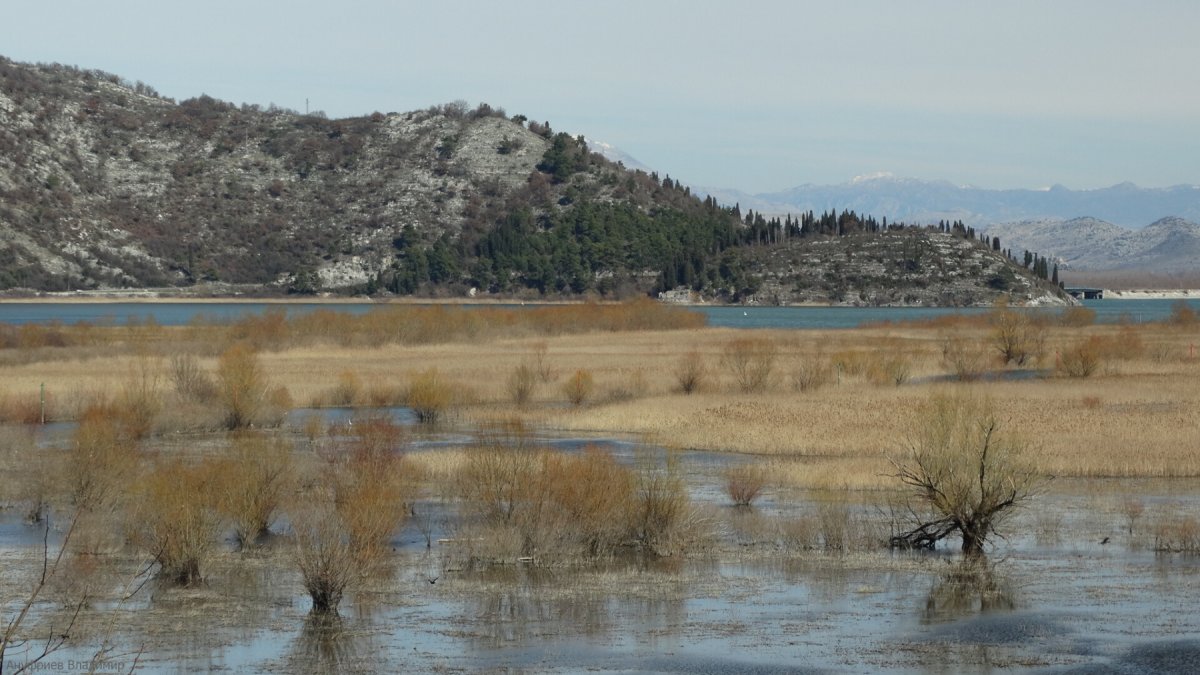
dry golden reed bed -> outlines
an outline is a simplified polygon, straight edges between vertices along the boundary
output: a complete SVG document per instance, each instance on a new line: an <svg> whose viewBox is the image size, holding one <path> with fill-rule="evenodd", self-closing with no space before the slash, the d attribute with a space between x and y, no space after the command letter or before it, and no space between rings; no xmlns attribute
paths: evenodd
<svg viewBox="0 0 1200 675"><path fill-rule="evenodd" d="M935 391L964 387L991 399L1005 424L1036 446L1036 466L1047 475L1143 477L1200 476L1200 331L1184 317L1175 323L1124 327L1090 325L1086 315L1040 326L1041 353L1020 366L999 363L995 324L980 319L835 331L742 331L699 327L676 314L670 330L652 329L664 316L638 316L647 306L634 309L589 306L540 310L539 325L498 310L442 309L404 321L377 317L341 321L333 314L309 318L303 326L268 317L237 326L132 329L96 328L77 344L39 344L32 335L16 335L0 353L0 410L8 419L27 419L39 412L39 388L45 384L51 418L70 418L90 402L128 388L132 372L161 368L155 387L172 388L167 363L178 353L194 353L201 369L212 372L221 348L239 339L253 344L281 406L403 404L413 395L413 383L432 372L447 394L438 404L461 421L478 422L519 417L529 424L557 430L633 435L674 447L761 455L776 480L798 485L868 489L892 484L887 456L902 451L916 411ZM1029 371L1023 379L953 382L954 368L942 354L949 340L976 352L986 373ZM732 364L740 348L743 355L769 350L769 371L762 382L746 384ZM1085 347L1095 349L1095 368L1088 376L1067 377L1063 365ZM188 425L166 410L158 424L160 433ZM681 392L681 374L688 367L698 368L692 394ZM526 394L518 406L517 373L524 371ZM588 313L606 313L605 324Z"/></svg>

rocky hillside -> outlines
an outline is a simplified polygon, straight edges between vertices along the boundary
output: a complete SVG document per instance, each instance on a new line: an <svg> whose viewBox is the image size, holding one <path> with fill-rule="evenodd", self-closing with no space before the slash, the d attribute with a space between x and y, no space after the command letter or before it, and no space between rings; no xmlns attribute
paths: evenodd
<svg viewBox="0 0 1200 675"><path fill-rule="evenodd" d="M871 235L860 234L846 237L803 240L776 247L747 247L737 252L736 261L758 284L747 290L747 301L758 304L780 305L814 303L853 306L987 306L1002 298L1017 305L1062 305L1071 303L1056 286L1037 278L976 239L962 237L935 229L908 228Z"/></svg>
<svg viewBox="0 0 1200 675"><path fill-rule="evenodd" d="M1141 229L1128 229L1094 218L1079 218L1062 221L1028 221L993 225L987 228L987 234L997 236L1014 250L1021 249L1035 250L1057 261L1063 270L1103 271L1112 270L1141 270L1158 274L1172 274L1200 272L1200 225L1180 218L1162 218Z"/></svg>
<svg viewBox="0 0 1200 675"><path fill-rule="evenodd" d="M939 266L940 246L914 248L889 239L888 228L846 212L821 215L825 227L803 231L799 220L779 223L698 197L669 177L630 169L589 150L585 140L486 105L446 104L419 111L334 120L278 109L226 103L204 96L177 102L109 74L64 66L19 64L0 58L0 289L65 290L164 287L307 293L321 291L378 294L623 297L685 287L717 299L743 300L772 285L754 276L783 274L756 261L764 250L779 258L804 238L806 264L825 271L822 239L839 239L867 223L884 238L861 246L893 261L884 266ZM848 272L836 301L886 297L909 303L909 284L930 284L928 277L894 277L895 288L883 289L870 261L857 256L840 267ZM967 265L961 273L996 276L989 266ZM955 304L974 304L955 290L944 297ZM828 274L815 272L805 277L818 285ZM1019 285L990 288L1020 295ZM1013 279L1029 274L1012 264Z"/></svg>

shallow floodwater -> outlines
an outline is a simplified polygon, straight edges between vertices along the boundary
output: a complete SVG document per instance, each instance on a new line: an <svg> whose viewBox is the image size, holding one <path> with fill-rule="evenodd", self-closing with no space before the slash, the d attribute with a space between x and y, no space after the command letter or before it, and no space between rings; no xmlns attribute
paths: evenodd
<svg viewBox="0 0 1200 675"><path fill-rule="evenodd" d="M1059 481L1005 529L1011 536L996 543L987 573L964 581L959 557L951 552L829 554L731 546L690 559L615 563L595 569L536 569L520 565L480 571L454 568L438 540L451 534L452 507L433 500L415 506L438 524L430 537L416 517L395 537L395 570L382 590L347 596L338 621L314 620L282 538L245 557L226 550L216 557L205 588L190 590L146 588L134 600L103 608L93 621L111 621L112 631L82 630L79 642L50 657L49 664L89 661L107 633L112 650L99 672L126 672L136 656L139 672L424 672L977 673L1129 673L1200 672L1200 556L1155 554L1146 547L1145 521L1130 535L1118 505L1132 493L1144 503L1147 520L1161 508L1194 513L1200 510L1197 481ZM722 455L684 455L685 472L695 500L711 502L722 528L755 514L725 506L716 484ZM0 521L0 555L6 573L40 556L41 529L23 525L11 510ZM801 493L764 501L758 515L808 509L815 496ZM623 440L598 440L626 462L640 451ZM598 439L553 439L564 448L581 447ZM9 663L20 663L21 653L9 653Z"/></svg>

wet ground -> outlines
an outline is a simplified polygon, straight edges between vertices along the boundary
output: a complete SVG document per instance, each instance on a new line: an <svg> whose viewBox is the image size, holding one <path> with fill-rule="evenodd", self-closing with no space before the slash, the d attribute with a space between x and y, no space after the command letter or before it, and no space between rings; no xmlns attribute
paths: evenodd
<svg viewBox="0 0 1200 675"><path fill-rule="evenodd" d="M965 567L954 552L916 553L795 551L745 535L753 518L784 518L811 510L821 497L814 494L769 495L753 513L723 505L719 474L730 458L699 453L684 458L693 499L708 503L720 534L714 547L683 560L629 561L591 568L538 569L522 566L470 571L450 563L438 539L452 535L453 506L435 500L417 504L418 515L396 536L392 574L345 598L339 620L313 619L284 537L249 555L223 550L211 563L206 586L198 589L162 589L149 584L129 601L96 603L77 627L67 648L49 657L45 667L79 671L100 652L99 672L198 672L292 672L935 673L1200 673L1200 556L1154 553L1150 533L1155 517L1164 513L1200 513L1200 485L1195 481L1057 481L1004 530L984 567ZM42 532L8 511L0 518L0 559L5 619L25 586L17 579L40 561ZM600 442L625 461L636 461L636 445L617 439ZM52 602L41 606L36 625L45 627L62 614ZM598 439L544 439L559 448L577 448ZM23 660L20 650L8 653L6 673ZM137 573L133 559L115 578ZM452 441L432 438L422 448ZM1132 498L1143 508L1133 517Z"/></svg>

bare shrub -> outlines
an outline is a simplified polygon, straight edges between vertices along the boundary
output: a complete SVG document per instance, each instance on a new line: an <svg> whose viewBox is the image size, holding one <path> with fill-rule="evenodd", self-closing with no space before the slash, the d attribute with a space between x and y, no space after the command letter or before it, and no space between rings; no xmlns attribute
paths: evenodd
<svg viewBox="0 0 1200 675"><path fill-rule="evenodd" d="M415 467L397 452L403 431L385 418L360 419L353 427L353 436L345 445L328 454L327 461L309 481L311 487L288 510L295 537L295 560L312 601L314 614L336 614L345 589L359 580L380 570L390 540L409 512L410 500L416 489L418 477Z"/></svg>
<svg viewBox="0 0 1200 675"><path fill-rule="evenodd" d="M616 461L608 452L592 447L577 455L551 451L533 444L523 426L512 423L492 430L480 443L470 449L458 476L458 489L469 520L476 528L468 532L469 556L476 561L508 561L523 557L539 565L579 559L590 560L613 555L617 550L633 543L630 527L636 504L634 471Z"/></svg>
<svg viewBox="0 0 1200 675"><path fill-rule="evenodd" d="M544 478L552 511L565 519L565 536L559 536L575 551L587 558L595 558L610 555L628 539L627 525L634 492L634 474L629 468L621 465L608 452L592 447L580 455L567 455L563 453L548 453L543 456Z"/></svg>
<svg viewBox="0 0 1200 675"><path fill-rule="evenodd" d="M216 541L220 523L213 502L212 466L205 464L188 464L177 460L161 462L150 470L138 484L131 522L131 540L158 563L160 578L182 586L193 586L203 581L203 567Z"/></svg>
<svg viewBox="0 0 1200 675"><path fill-rule="evenodd" d="M837 494L828 499L822 500L818 507L818 521L822 544L825 549L844 551L850 549L852 536L852 517L849 504L844 494Z"/></svg>
<svg viewBox="0 0 1200 675"><path fill-rule="evenodd" d="M1131 496L1127 496L1120 502L1120 510L1125 519L1127 532L1131 536L1133 536L1137 521L1141 518L1145 511L1144 503L1138 498Z"/></svg>
<svg viewBox="0 0 1200 675"><path fill-rule="evenodd" d="M679 391L688 395L696 392L702 385L706 377L707 372L702 355L698 351L692 350L680 356L677 362L674 375Z"/></svg>
<svg viewBox="0 0 1200 675"><path fill-rule="evenodd" d="M639 368L635 368L621 371L619 380L608 387L604 393L603 400L610 402L621 402L633 400L644 397L648 389L648 385L645 378L643 370Z"/></svg>
<svg viewBox="0 0 1200 675"><path fill-rule="evenodd" d="M691 508L677 453L668 451L664 461L661 465L646 454L639 460L632 525L632 531L637 544L646 552L662 556L672 555L685 545L685 527Z"/></svg>
<svg viewBox="0 0 1200 675"><path fill-rule="evenodd" d="M554 371L549 362L548 357L549 348L546 342L538 342L533 346L529 360L531 368L533 369L539 379L544 383L548 383L554 381Z"/></svg>
<svg viewBox="0 0 1200 675"><path fill-rule="evenodd" d="M218 396L224 412L225 426L229 429L239 429L252 425L263 408L268 394L268 384L256 353L251 347L243 343L237 343L226 350L218 359L216 374Z"/></svg>
<svg viewBox="0 0 1200 675"><path fill-rule="evenodd" d="M13 505L21 509L24 521L28 524L41 523L47 515L51 502L60 490L56 478L62 469L50 454L36 447L32 432L27 429L0 426L0 472L6 479L0 482L0 504Z"/></svg>
<svg viewBox="0 0 1200 675"><path fill-rule="evenodd" d="M331 499L327 496L323 498L310 497L310 501L302 507L295 508L290 512L295 543L295 562L300 571L304 586L312 601L312 613L318 615L336 615L345 590L359 575L359 567L354 549L345 535L343 528L344 524Z"/></svg>
<svg viewBox="0 0 1200 675"><path fill-rule="evenodd" d="M815 518L808 515L802 515L783 519L780 523L780 536L784 546L804 550L816 549L821 543L820 522Z"/></svg>
<svg viewBox="0 0 1200 675"><path fill-rule="evenodd" d="M154 428L155 420L162 408L162 368L159 359L146 355L139 355L134 361L117 395L114 409L119 415L126 434L135 439L144 439Z"/></svg>
<svg viewBox="0 0 1200 675"><path fill-rule="evenodd" d="M1094 324L1096 319L1096 311L1087 307L1077 306L1065 308L1059 319L1059 323L1064 326L1077 328L1090 326Z"/></svg>
<svg viewBox="0 0 1200 675"><path fill-rule="evenodd" d="M515 405L525 406L532 400L536 387L538 378L534 367L526 363L521 363L512 372L506 382L507 393Z"/></svg>
<svg viewBox="0 0 1200 675"><path fill-rule="evenodd" d="M890 385L899 386L908 381L911 373L911 359L906 355L899 353L878 354L869 367L866 374L869 382L878 385Z"/></svg>
<svg viewBox="0 0 1200 675"><path fill-rule="evenodd" d="M443 419L448 412L454 400L454 391L451 385L447 382L435 367L418 374L410 385L407 395L407 405L412 408L418 419L423 423L433 424Z"/></svg>
<svg viewBox="0 0 1200 675"><path fill-rule="evenodd" d="M369 567L387 547L387 543L408 514L408 503L415 491L418 478L416 468L398 451L404 431L387 418L369 418L358 421L352 428L352 436L347 445L339 449L333 459L333 470L335 502L349 538L364 567Z"/></svg>
<svg viewBox="0 0 1200 675"><path fill-rule="evenodd" d="M1002 432L989 402L970 398L938 395L932 398L917 423L906 453L901 459L891 458L900 482L914 489L916 501L933 512L930 516L921 515L916 508L910 510L917 522L907 531L892 537L891 544L896 547L931 547L953 532L961 535L963 553L981 554L987 538L1011 511L1034 495L1041 482L1028 460L1028 449L1025 443Z"/></svg>
<svg viewBox="0 0 1200 675"><path fill-rule="evenodd" d="M942 341L942 362L959 381L969 382L977 380L986 372L989 359L987 348L977 340L973 340L960 336L945 336Z"/></svg>
<svg viewBox="0 0 1200 675"><path fill-rule="evenodd" d="M1062 375L1074 378L1084 378L1089 377L1097 371L1101 364L1101 340L1094 336L1089 338L1075 342L1062 349L1056 364L1056 371Z"/></svg>
<svg viewBox="0 0 1200 675"><path fill-rule="evenodd" d="M793 385L796 390L802 392L814 391L834 381L834 371L833 364L827 359L819 355L802 359L793 371Z"/></svg>
<svg viewBox="0 0 1200 675"><path fill-rule="evenodd" d="M1046 330L1027 314L1004 308L999 308L990 315L990 321L993 327L992 340L994 346L1000 355L1002 362L1006 365L1011 363L1020 366L1037 363L1043 356Z"/></svg>
<svg viewBox="0 0 1200 675"><path fill-rule="evenodd" d="M736 506L748 507L760 496L767 483L767 470L760 465L746 464L729 468L724 472L726 492Z"/></svg>
<svg viewBox="0 0 1200 675"><path fill-rule="evenodd" d="M585 369L579 369L570 377L566 381L563 386L563 392L569 401L573 406L580 407L591 397L594 387L594 381L591 372Z"/></svg>
<svg viewBox="0 0 1200 675"><path fill-rule="evenodd" d="M268 437L260 433L243 433L234 437L224 455L217 460L213 470L216 505L220 513L232 524L238 544L244 548L252 546L267 533L291 480L293 470L292 449L285 439Z"/></svg>
<svg viewBox="0 0 1200 675"><path fill-rule="evenodd" d="M112 506L125 491L131 480L135 477L140 457L136 442L124 433L119 423L119 418L110 406L93 406L84 411L69 445L66 464L66 477L72 502L83 511L96 511Z"/></svg>
<svg viewBox="0 0 1200 675"><path fill-rule="evenodd" d="M763 392L769 385L777 354L777 348L773 342L764 337L742 337L731 340L723 347L722 362L730 371L740 391L745 393Z"/></svg>
<svg viewBox="0 0 1200 675"><path fill-rule="evenodd" d="M208 402L214 400L217 395L217 387L207 372L200 366L199 361L194 355L184 353L172 356L169 365L169 378L177 394L185 401L202 402Z"/></svg>
<svg viewBox="0 0 1200 675"><path fill-rule="evenodd" d="M1198 322L1197 313L1189 304L1186 300L1178 300L1172 304L1171 313L1167 320L1167 323L1178 328L1187 329L1195 327Z"/></svg>
<svg viewBox="0 0 1200 675"><path fill-rule="evenodd" d="M1193 515L1184 515L1176 513L1166 513L1159 516L1156 520L1153 531L1154 537L1153 550L1160 552L1187 553L1200 553L1200 519Z"/></svg>
<svg viewBox="0 0 1200 675"><path fill-rule="evenodd" d="M328 400L329 404L337 406L352 406L358 401L362 393L362 381L354 371L346 370L338 374L336 383L329 393Z"/></svg>

